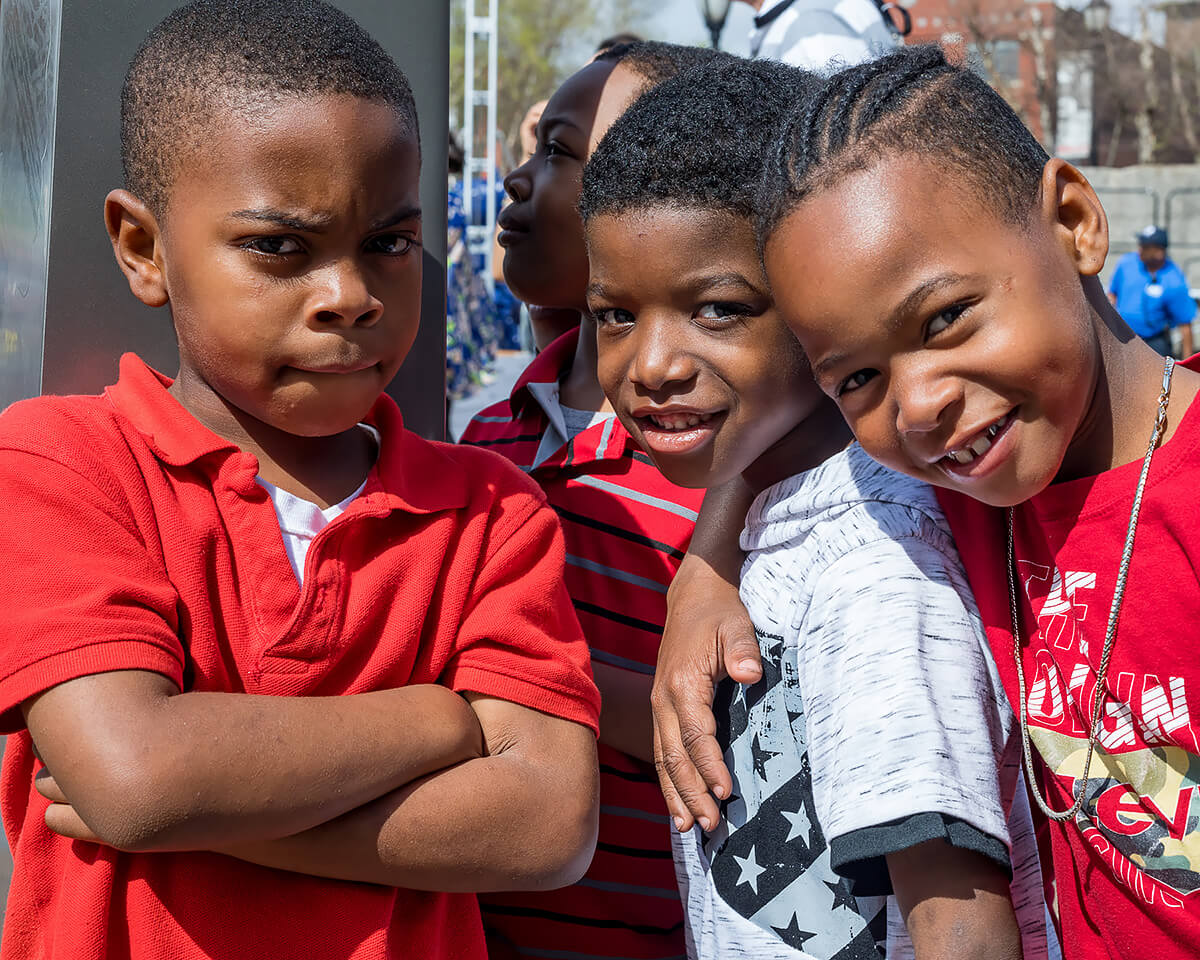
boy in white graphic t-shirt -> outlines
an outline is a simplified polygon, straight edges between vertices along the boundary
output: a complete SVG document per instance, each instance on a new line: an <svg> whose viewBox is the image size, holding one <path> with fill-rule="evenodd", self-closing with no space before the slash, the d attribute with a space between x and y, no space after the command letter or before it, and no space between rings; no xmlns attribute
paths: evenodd
<svg viewBox="0 0 1200 960"><path fill-rule="evenodd" d="M741 595L758 632L764 671L755 685L721 684L716 697L717 737L732 775L732 791L723 791L721 816L680 837L678 868L687 903L690 955L702 958L825 958L931 956L1045 958L1048 952L1037 852L1024 799L1012 719L948 530L931 488L878 466L854 445L835 407L816 388L797 344L776 313L753 241L753 171L779 117L798 99L812 95L818 80L777 63L708 64L668 81L642 98L613 125L587 164L581 203L592 265L587 303L598 324L598 376L619 418L669 479L684 486L715 486L740 476L759 494L746 519Z"/></svg>

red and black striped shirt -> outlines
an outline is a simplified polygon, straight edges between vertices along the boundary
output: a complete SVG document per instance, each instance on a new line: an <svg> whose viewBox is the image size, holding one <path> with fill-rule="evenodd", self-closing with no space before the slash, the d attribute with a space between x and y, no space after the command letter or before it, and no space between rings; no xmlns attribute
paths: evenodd
<svg viewBox="0 0 1200 960"><path fill-rule="evenodd" d="M556 385L574 358L578 330L557 339L530 364L508 398L475 416L461 441L487 447L507 457L538 481L562 521L566 550L566 583L595 661L648 675L653 674L666 612L666 590L687 548L704 491L681 488L667 481L614 417L591 425L534 466L544 435L555 428L537 396L550 391L530 384ZM488 894L480 898L493 958L508 955L572 960L684 960L683 913L670 853L670 822L652 766L602 743L600 747L601 795L600 831L596 854L586 876L577 885L541 894Z"/></svg>

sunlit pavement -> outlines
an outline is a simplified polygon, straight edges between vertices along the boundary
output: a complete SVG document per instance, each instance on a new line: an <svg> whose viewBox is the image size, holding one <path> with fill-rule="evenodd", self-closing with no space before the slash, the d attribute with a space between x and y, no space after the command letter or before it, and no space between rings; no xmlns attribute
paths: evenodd
<svg viewBox="0 0 1200 960"><path fill-rule="evenodd" d="M450 414L450 439L457 440L476 413L496 402L507 398L520 375L534 356L530 353L515 351L499 351L489 374L488 382L466 397L454 402Z"/></svg>

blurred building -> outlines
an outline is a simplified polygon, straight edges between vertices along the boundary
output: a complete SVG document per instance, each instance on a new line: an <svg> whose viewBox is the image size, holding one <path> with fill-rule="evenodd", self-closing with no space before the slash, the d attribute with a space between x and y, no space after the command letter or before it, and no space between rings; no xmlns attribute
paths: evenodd
<svg viewBox="0 0 1200 960"><path fill-rule="evenodd" d="M908 42L934 42L962 49L972 63L1010 103L1050 152L1083 163L1118 167L1141 162L1192 163L1200 161L1200 0L1179 0L1122 7L1122 29L1115 29L1108 0L1092 0L1085 8L1062 8L1052 3L1021 0L907 0L914 28Z"/></svg>

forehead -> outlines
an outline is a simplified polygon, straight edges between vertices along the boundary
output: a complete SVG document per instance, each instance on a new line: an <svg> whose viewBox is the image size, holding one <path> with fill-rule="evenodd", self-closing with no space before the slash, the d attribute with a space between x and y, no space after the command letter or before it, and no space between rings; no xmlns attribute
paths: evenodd
<svg viewBox="0 0 1200 960"><path fill-rule="evenodd" d="M895 157L848 175L806 199L791 212L769 238L763 254L771 282L794 293L801 288L806 308L819 310L824 303L861 308L894 295L900 285L919 281L930 271L976 272L993 240L1013 235L1015 228L1001 219L970 185L920 156Z"/></svg>
<svg viewBox="0 0 1200 960"><path fill-rule="evenodd" d="M347 95L325 95L249 105L208 120L202 142L190 152L171 188L168 207L180 199L196 199L197 192L209 203L243 206L305 207L331 212L348 208L371 211L402 200L418 206L420 154L414 131L388 104Z"/></svg>
<svg viewBox="0 0 1200 960"><path fill-rule="evenodd" d="M609 75L605 83L596 109L589 142L589 154L599 142L615 121L645 89L647 81L624 62L618 62Z"/></svg>
<svg viewBox="0 0 1200 960"><path fill-rule="evenodd" d="M612 61L597 61L587 65L568 78L551 96L543 113L541 124L547 126L556 122L569 122L587 134L591 129L605 84L614 69Z"/></svg>
<svg viewBox="0 0 1200 960"><path fill-rule="evenodd" d="M694 279L711 276L715 272L737 271L750 283L762 283L762 273L755 247L753 225L749 219L725 212L704 209L657 205L652 207L611 214L599 214L588 220L586 230L592 279L615 288L636 288L639 294L649 294L655 290L685 287Z"/></svg>

